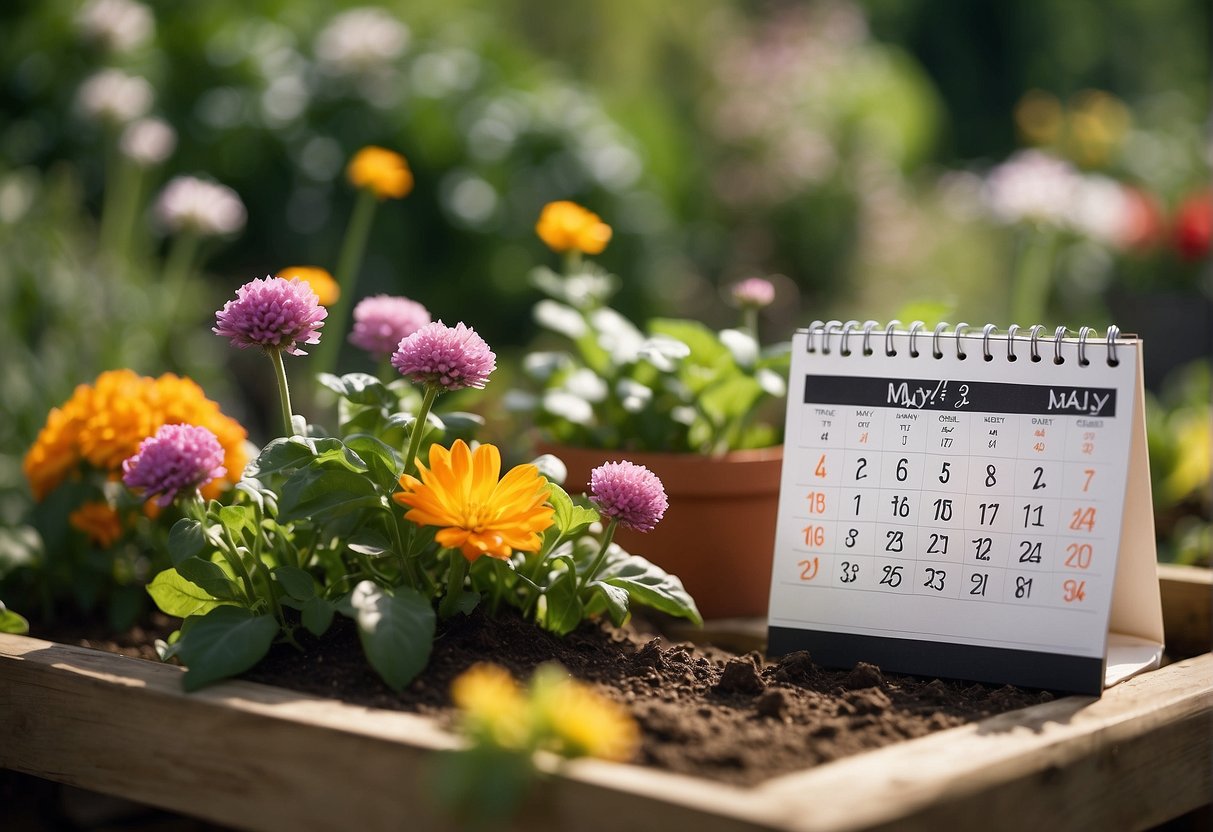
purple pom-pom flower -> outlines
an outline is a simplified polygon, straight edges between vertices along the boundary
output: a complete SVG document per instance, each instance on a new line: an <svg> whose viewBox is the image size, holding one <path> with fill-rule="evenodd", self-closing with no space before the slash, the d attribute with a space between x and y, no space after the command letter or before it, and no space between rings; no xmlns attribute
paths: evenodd
<svg viewBox="0 0 1213 832"><path fill-rule="evenodd" d="M739 307L764 308L770 305L775 300L775 287L770 281L759 277L752 277L741 281L732 287L732 298Z"/></svg>
<svg viewBox="0 0 1213 832"><path fill-rule="evenodd" d="M470 387L483 388L496 366L495 355L481 337L461 322L454 327L449 327L439 321L425 325L400 341L391 359L392 365L404 376L415 382L452 391Z"/></svg>
<svg viewBox="0 0 1213 832"><path fill-rule="evenodd" d="M213 432L204 427L181 424L168 424L160 427L156 434L142 441L136 454L123 461L123 482L130 489L144 492L148 498L158 495L157 503L162 507L169 505L179 492L194 492L215 479L225 475L224 450Z"/></svg>
<svg viewBox="0 0 1213 832"><path fill-rule="evenodd" d="M623 526L643 532L652 530L668 508L668 501L663 485L658 477L645 466L626 461L606 463L592 470L590 477L590 499L603 515L617 521Z"/></svg>
<svg viewBox="0 0 1213 832"><path fill-rule="evenodd" d="M307 354L297 344L319 344L320 330L328 313L308 283L297 278L290 280L274 277L249 281L237 290L237 298L227 302L217 314L214 333L230 338L232 345L242 349L257 346L297 355Z"/></svg>
<svg viewBox="0 0 1213 832"><path fill-rule="evenodd" d="M382 294L365 298L358 303L353 312L354 324L349 340L352 344L376 356L390 356L402 340L431 322L431 314L422 304L404 297Z"/></svg>

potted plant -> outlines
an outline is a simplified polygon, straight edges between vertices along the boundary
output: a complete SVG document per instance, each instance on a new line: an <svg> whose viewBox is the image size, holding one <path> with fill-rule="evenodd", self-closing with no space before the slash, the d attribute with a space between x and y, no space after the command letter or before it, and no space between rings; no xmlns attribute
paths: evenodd
<svg viewBox="0 0 1213 832"><path fill-rule="evenodd" d="M533 384L531 391L513 391L507 403L515 410L528 413L540 434L539 449L559 457L568 468L566 486L575 493L587 487L591 468L624 455L658 474L670 495L670 509L660 528L649 534L620 533L621 544L678 573L708 618L764 615L767 607L782 454L783 414L779 402L786 393L789 344L759 346L757 313L775 299L773 285L762 278L751 278L731 288L741 319L738 326L717 331L695 320L656 317L638 327L609 305L620 281L584 256L601 253L610 238L612 229L593 213L571 202L554 202L545 206L535 229L542 240L565 259L562 274L542 266L532 271L531 282L547 296L534 306L535 321L563 341L553 348L529 352L523 365Z"/></svg>

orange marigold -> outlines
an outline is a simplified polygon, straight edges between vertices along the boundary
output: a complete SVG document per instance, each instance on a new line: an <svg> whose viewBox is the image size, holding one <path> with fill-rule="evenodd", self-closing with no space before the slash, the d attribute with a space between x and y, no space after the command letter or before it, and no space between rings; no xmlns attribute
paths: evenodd
<svg viewBox="0 0 1213 832"><path fill-rule="evenodd" d="M340 288L337 282L327 270L318 267L300 266L291 266L281 270L274 276L288 280L297 278L306 282L317 295L319 304L326 307L336 303L340 295Z"/></svg>
<svg viewBox="0 0 1213 832"><path fill-rule="evenodd" d="M127 369L103 372L92 385L79 385L64 406L52 410L43 429L23 460L23 469L36 499L40 500L57 487L83 461L113 477L119 475L123 461L138 451L139 442L155 433L163 424L187 424L209 428L217 437L225 452L226 478L211 483L202 493L210 499L238 480L249 458L246 448L247 432L239 423L223 414L194 381L168 373L157 379L141 376Z"/></svg>
<svg viewBox="0 0 1213 832"><path fill-rule="evenodd" d="M595 256L604 250L612 235L612 228L602 221L598 215L571 201L554 201L544 206L535 228L537 234L549 248L558 253L574 250Z"/></svg>
<svg viewBox="0 0 1213 832"><path fill-rule="evenodd" d="M107 503L102 501L91 501L85 503L70 513L68 519L71 526L87 535L91 541L101 548L108 549L122 534L122 524L117 511Z"/></svg>
<svg viewBox="0 0 1213 832"><path fill-rule="evenodd" d="M414 181L412 173L405 158L400 154L382 147L368 146L357 152L347 167L347 177L354 186L372 193L380 200L391 198L402 198L412 191Z"/></svg>

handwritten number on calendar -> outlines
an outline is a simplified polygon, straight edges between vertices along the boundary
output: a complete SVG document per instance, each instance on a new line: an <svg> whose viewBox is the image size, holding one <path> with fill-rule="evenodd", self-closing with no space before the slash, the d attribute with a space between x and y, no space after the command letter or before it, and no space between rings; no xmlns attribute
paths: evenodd
<svg viewBox="0 0 1213 832"><path fill-rule="evenodd" d="M996 467L992 464L988 464L986 467L986 472L985 485L987 488L994 487L997 483L996 475L997 471Z"/></svg>
<svg viewBox="0 0 1213 832"><path fill-rule="evenodd" d="M904 535L903 531L897 530L891 530L886 532L886 537L885 552L903 552L904 548Z"/></svg>
<svg viewBox="0 0 1213 832"><path fill-rule="evenodd" d="M898 462L895 474L897 481L902 482L906 481L908 477L908 469L907 467L908 459L902 457Z"/></svg>
<svg viewBox="0 0 1213 832"><path fill-rule="evenodd" d="M1033 578L1016 577L1015 599L1025 599L1030 597L1033 582Z"/></svg>
<svg viewBox="0 0 1213 832"><path fill-rule="evenodd" d="M851 583L857 580L859 568L859 564L848 561L841 561L842 574L840 576L841 583Z"/></svg>
<svg viewBox="0 0 1213 832"><path fill-rule="evenodd" d="M1024 516L1024 527L1044 527L1042 516L1044 507L1039 505L1033 507L1030 503L1023 506Z"/></svg>
<svg viewBox="0 0 1213 832"><path fill-rule="evenodd" d="M1092 544L1086 543L1071 543L1066 546L1067 556L1064 563L1068 567L1082 569L1088 569L1091 563L1093 554L1093 548Z"/></svg>
<svg viewBox="0 0 1213 832"><path fill-rule="evenodd" d="M815 476L819 478L824 478L827 476L827 472L825 464L826 460L826 455L823 453L820 457L819 461L815 469Z"/></svg>
<svg viewBox="0 0 1213 832"><path fill-rule="evenodd" d="M974 573L970 575L970 581L972 585L969 591L969 595L985 596L988 582L988 574L982 573Z"/></svg>
<svg viewBox="0 0 1213 832"><path fill-rule="evenodd" d="M925 568L926 581L921 585L927 588L937 591L943 591L945 586L946 570L939 570L932 568Z"/></svg>
<svg viewBox="0 0 1213 832"><path fill-rule="evenodd" d="M949 482L950 478L950 472L951 462L945 462L942 463L941 472L938 478L940 483L945 484Z"/></svg>
<svg viewBox="0 0 1213 832"><path fill-rule="evenodd" d="M1047 486L1043 479L1044 469L1041 467L1036 467L1033 472L1035 479L1031 490L1038 490L1046 488Z"/></svg>
<svg viewBox="0 0 1213 832"><path fill-rule="evenodd" d="M819 558L816 557L799 561L798 564L801 568L800 580L804 581L812 581L817 576L819 565Z"/></svg>
<svg viewBox="0 0 1213 832"><path fill-rule="evenodd" d="M1086 478L1082 490L1084 493L1088 491L1091 483L1096 472L1095 469L1085 469L1083 472Z"/></svg>
<svg viewBox="0 0 1213 832"><path fill-rule="evenodd" d="M981 537L970 541L975 547L974 558L977 560L983 560L987 561L991 559L990 554L992 546L992 539L988 537Z"/></svg>
<svg viewBox="0 0 1213 832"><path fill-rule="evenodd" d="M808 508L809 513L814 514L823 514L826 509L826 496L824 492L811 491L807 494Z"/></svg>
<svg viewBox="0 0 1213 832"><path fill-rule="evenodd" d="M888 565L883 566L883 576L879 583L895 588L901 585L903 576L902 573L903 567L899 565L896 566Z"/></svg>
<svg viewBox="0 0 1213 832"><path fill-rule="evenodd" d="M822 526L814 525L809 525L804 528L805 540L805 545L816 548L823 547L825 542L824 529Z"/></svg>
<svg viewBox="0 0 1213 832"><path fill-rule="evenodd" d="M949 541L949 535L944 534L932 533L930 536L930 542L927 549L927 554L939 554L946 555Z"/></svg>
<svg viewBox="0 0 1213 832"><path fill-rule="evenodd" d="M980 511L980 525L992 525L994 524L1000 503L982 503L979 505Z"/></svg>
<svg viewBox="0 0 1213 832"><path fill-rule="evenodd" d="M858 481L867 478L868 474L864 472L868 464L868 459L861 457L858 458L855 476L855 480Z"/></svg>
<svg viewBox="0 0 1213 832"><path fill-rule="evenodd" d="M936 521L947 522L952 520L953 514L953 501L950 499L938 499L933 502L934 512L934 518Z"/></svg>
<svg viewBox="0 0 1213 832"><path fill-rule="evenodd" d="M1041 563L1042 559L1042 543L1039 541L1034 542L1030 541L1020 541L1020 551L1019 562L1024 563Z"/></svg>
<svg viewBox="0 0 1213 832"><path fill-rule="evenodd" d="M856 544L857 540L858 530L853 528L848 530L847 536L844 541L844 545L848 548L853 548Z"/></svg>
<svg viewBox="0 0 1213 832"><path fill-rule="evenodd" d="M891 502L893 516L904 518L909 516L910 510L909 497L898 495L893 495Z"/></svg>
<svg viewBox="0 0 1213 832"><path fill-rule="evenodd" d="M1063 582L1063 600L1067 603L1080 602L1085 600L1085 581L1072 579L1068 579Z"/></svg>
<svg viewBox="0 0 1213 832"><path fill-rule="evenodd" d="M861 505L861 495L858 494L854 496L855 508L854 514L859 517Z"/></svg>
<svg viewBox="0 0 1213 832"><path fill-rule="evenodd" d="M1085 507L1074 510L1069 527L1071 530L1092 532L1094 528L1097 513L1095 507Z"/></svg>

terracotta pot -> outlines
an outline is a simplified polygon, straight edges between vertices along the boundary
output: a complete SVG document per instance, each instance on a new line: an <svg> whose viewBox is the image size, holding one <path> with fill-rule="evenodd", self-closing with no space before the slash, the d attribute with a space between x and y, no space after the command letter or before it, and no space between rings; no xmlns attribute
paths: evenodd
<svg viewBox="0 0 1213 832"><path fill-rule="evenodd" d="M646 466L662 480L669 499L669 508L659 525L647 534L620 528L614 540L630 552L643 556L679 577L696 602L705 619L765 616L768 608L783 447L733 452L723 457L682 454L633 452L541 445L538 452L557 455L569 468L565 489L574 495L588 490L589 471L605 462L626 460Z"/></svg>

